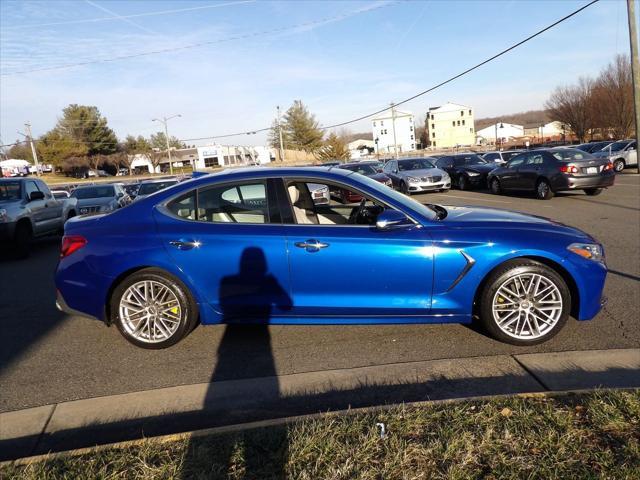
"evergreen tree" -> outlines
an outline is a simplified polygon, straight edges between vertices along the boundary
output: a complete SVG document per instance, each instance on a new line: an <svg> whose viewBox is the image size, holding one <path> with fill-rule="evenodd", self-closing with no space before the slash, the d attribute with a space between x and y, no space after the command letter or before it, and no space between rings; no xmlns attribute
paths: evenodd
<svg viewBox="0 0 640 480"><path fill-rule="evenodd" d="M153 148L166 151L167 147L166 138L164 132L158 132L150 136L149 142ZM174 136L170 136L169 140L169 144L170 148L178 149L182 148L186 148L186 145Z"/></svg>
<svg viewBox="0 0 640 480"><path fill-rule="evenodd" d="M314 115L311 114L301 100L296 100L284 115L283 130L283 136L287 147L305 151L309 153L317 152L323 145L323 134Z"/></svg>
<svg viewBox="0 0 640 480"><path fill-rule="evenodd" d="M316 154L317 158L322 161L328 161L332 160L345 161L350 159L350 153L345 142L338 136L332 132L325 141L323 146L320 148Z"/></svg>
<svg viewBox="0 0 640 480"><path fill-rule="evenodd" d="M87 155L91 156L96 155L108 155L116 152L117 148L117 138L112 129L108 127L106 118L101 115L97 107L73 104L71 104L63 110L63 116L58 122L54 130L58 138L68 140L72 140L78 143L86 145Z"/></svg>

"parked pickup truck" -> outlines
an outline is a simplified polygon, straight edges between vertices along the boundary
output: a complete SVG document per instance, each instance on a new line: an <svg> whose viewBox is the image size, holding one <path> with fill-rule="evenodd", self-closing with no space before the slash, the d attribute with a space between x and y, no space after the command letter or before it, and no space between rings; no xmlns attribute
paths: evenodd
<svg viewBox="0 0 640 480"><path fill-rule="evenodd" d="M77 199L73 198L63 199L56 199L43 181L37 178L26 177L24 178L0 179L0 242L13 243L20 255L24 256L28 254L31 238L60 233L66 220L76 214Z"/></svg>

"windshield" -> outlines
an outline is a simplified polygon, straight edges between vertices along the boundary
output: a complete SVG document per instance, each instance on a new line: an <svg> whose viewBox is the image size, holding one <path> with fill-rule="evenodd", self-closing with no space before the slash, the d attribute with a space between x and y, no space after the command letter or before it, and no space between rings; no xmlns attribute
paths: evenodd
<svg viewBox="0 0 640 480"><path fill-rule="evenodd" d="M626 147L629 143L628 141L618 141L609 145L602 149L600 150L603 151L607 151L611 150L616 152L621 150Z"/></svg>
<svg viewBox="0 0 640 480"><path fill-rule="evenodd" d="M473 155L458 156L452 157L454 158L454 162L456 166L469 165L483 165L488 163L478 155L472 154Z"/></svg>
<svg viewBox="0 0 640 480"><path fill-rule="evenodd" d="M362 177L358 180L372 189L381 194L391 198L402 205L403 205L412 210L418 212L422 215L431 220L437 220L442 214L438 212L438 209L443 207L429 207L422 204L416 200L388 187L381 183L374 180L369 177Z"/></svg>
<svg viewBox="0 0 640 480"><path fill-rule="evenodd" d="M168 181L164 182L145 183L141 184L138 191L138 195L149 195L156 192L174 185L178 182L175 181Z"/></svg>
<svg viewBox="0 0 640 480"><path fill-rule="evenodd" d="M71 196L78 199L101 198L114 197L115 195L113 186L101 186L97 187L90 187L80 188L74 191Z"/></svg>
<svg viewBox="0 0 640 480"><path fill-rule="evenodd" d="M405 171L435 168L433 164L429 161L425 159L408 159L406 160L400 160L398 163L399 171Z"/></svg>
<svg viewBox="0 0 640 480"><path fill-rule="evenodd" d="M64 192L52 192L54 198L59 199L64 199L68 198L68 195Z"/></svg>
<svg viewBox="0 0 640 480"><path fill-rule="evenodd" d="M0 201L19 200L21 199L21 189L20 182L4 181L6 182L0 182Z"/></svg>
<svg viewBox="0 0 640 480"><path fill-rule="evenodd" d="M561 161L577 161L590 160L596 158L588 152L576 149L561 149L561 150L552 151L552 155L557 159Z"/></svg>
<svg viewBox="0 0 640 480"><path fill-rule="evenodd" d="M377 173L373 166L368 164L361 164L357 165L348 165L340 167L341 168L348 170L367 176L373 175Z"/></svg>

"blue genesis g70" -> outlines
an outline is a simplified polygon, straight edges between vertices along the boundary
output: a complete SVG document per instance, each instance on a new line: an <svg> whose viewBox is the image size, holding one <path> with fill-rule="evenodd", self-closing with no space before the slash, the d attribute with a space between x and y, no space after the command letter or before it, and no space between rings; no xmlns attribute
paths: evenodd
<svg viewBox="0 0 640 480"><path fill-rule="evenodd" d="M500 341L527 346L548 340L562 328L570 315L579 320L592 319L602 307L606 269L602 245L584 232L540 217L484 207L447 207L422 204L374 180L347 170L325 168L253 168L203 175L155 193L111 214L74 217L66 223L56 278L58 308L66 312L92 317L116 326L127 340L140 347L157 349L174 345L198 324L255 323L322 325L331 324L481 323L487 333ZM342 191L354 193L345 197L330 194Z"/></svg>

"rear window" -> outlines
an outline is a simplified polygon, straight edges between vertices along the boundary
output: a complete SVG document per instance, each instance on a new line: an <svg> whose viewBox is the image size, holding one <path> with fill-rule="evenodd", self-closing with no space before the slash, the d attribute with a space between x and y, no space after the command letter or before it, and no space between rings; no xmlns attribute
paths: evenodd
<svg viewBox="0 0 640 480"><path fill-rule="evenodd" d="M178 183L175 181L167 181L165 182L161 182L145 183L141 184L138 191L138 195L149 195L156 192L174 185Z"/></svg>
<svg viewBox="0 0 640 480"><path fill-rule="evenodd" d="M595 158L594 156L589 153L576 149L562 149L551 152L552 154L557 160L562 161L578 161L591 160Z"/></svg>
<svg viewBox="0 0 640 480"><path fill-rule="evenodd" d="M21 189L20 182L0 182L0 201L19 200L21 199Z"/></svg>
<svg viewBox="0 0 640 480"><path fill-rule="evenodd" d="M114 186L98 186L100 187L81 188L74 191L71 196L78 199L101 198L114 197L115 195Z"/></svg>

